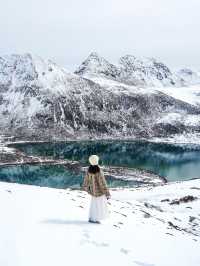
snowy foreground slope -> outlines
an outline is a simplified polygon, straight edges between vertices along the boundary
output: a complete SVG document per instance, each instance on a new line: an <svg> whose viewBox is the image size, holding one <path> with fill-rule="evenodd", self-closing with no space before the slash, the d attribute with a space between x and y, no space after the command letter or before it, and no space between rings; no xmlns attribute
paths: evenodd
<svg viewBox="0 0 200 266"><path fill-rule="evenodd" d="M0 266L21 266L88 265L102 265L171 266L175 265L182 266L200 266L200 180L187 181L189 182L171 184L153 188L116 190L112 191L112 198L109 202L110 210L110 218L100 225L90 224L86 221L89 203L89 197L84 191L62 190L6 183L0 183L0 211L1 215L0 224ZM190 195L198 199L186 203L170 204L173 200Z"/></svg>

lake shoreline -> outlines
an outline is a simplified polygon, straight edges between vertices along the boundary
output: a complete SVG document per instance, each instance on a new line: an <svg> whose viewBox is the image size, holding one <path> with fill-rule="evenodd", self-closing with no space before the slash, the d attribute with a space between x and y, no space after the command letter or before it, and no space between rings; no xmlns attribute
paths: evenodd
<svg viewBox="0 0 200 266"><path fill-rule="evenodd" d="M136 141L152 143L170 144L174 145L178 144L182 145L191 144L196 145L200 145L200 132L199 134L195 133L196 134L175 135L168 137L139 138L137 137L107 137L109 136L104 137L100 136L101 137L77 137L73 138L71 137L64 139L53 139L53 138L41 140L37 140L37 139L32 140L24 139L26 140L21 139L12 141L6 141L6 146L12 146L12 144L28 143L32 144L39 143L50 143L48 142L57 143L71 142L88 141L94 142L97 141ZM12 138L17 138L13 136Z"/></svg>
<svg viewBox="0 0 200 266"><path fill-rule="evenodd" d="M114 139L112 138L96 139L87 138L83 139L78 139L72 138L64 140L56 140L52 141L48 140L17 140L13 137L5 136L3 140L1 135L0 142L0 167L20 166L27 165L62 165L68 169L72 169L72 168L80 170L83 166L79 161L70 160L66 159L57 159L50 156L38 156L27 154L19 149L12 146L19 144L48 144L61 144L70 143L86 142L93 142L95 143L100 141L103 142L122 141L129 142L157 144L159 142L148 139L129 138L123 139L124 138ZM105 171L107 172L106 175L112 175L112 177L120 179L121 177L125 180L130 178L130 176L135 175L136 179L141 181L142 179L146 182L144 175L148 176L147 180L150 181L150 185L157 185L164 184L168 182L167 178L154 172L154 171L137 168L121 167L107 167L107 168L103 166ZM172 145L172 143L161 142L159 143ZM5 150L2 155L2 146ZM152 182L153 178L157 181ZM193 180L192 176L189 180ZM123 174L118 172L123 172ZM183 182L184 180L180 181Z"/></svg>
<svg viewBox="0 0 200 266"><path fill-rule="evenodd" d="M21 143L25 144L27 143L31 144L46 143L50 143L45 141L37 141L39 142L31 141L22 141L18 142L6 141L3 144L5 148L12 149L8 153L4 153L3 160L0 152L0 167L4 167L28 165L62 165L68 169L74 169L84 173L84 166L80 162L66 159L57 159L49 157L39 156L32 156L27 154L23 152L19 149L12 147L12 145L17 144L21 144ZM144 184L148 184L153 186L168 183L166 178L155 173L151 171L140 169L124 167L109 166L111 167L102 166L103 171L105 172L105 176L111 176L114 178L121 180L135 180ZM67 141L59 141L56 143L64 143Z"/></svg>

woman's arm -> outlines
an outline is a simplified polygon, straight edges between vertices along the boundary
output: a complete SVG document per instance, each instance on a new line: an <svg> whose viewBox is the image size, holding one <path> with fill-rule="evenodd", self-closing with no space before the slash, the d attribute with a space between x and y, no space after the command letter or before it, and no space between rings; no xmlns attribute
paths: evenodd
<svg viewBox="0 0 200 266"><path fill-rule="evenodd" d="M102 192L107 196L105 197L110 198L111 195L110 194L107 184L105 177L103 172L102 171L100 172L101 176L101 182Z"/></svg>
<svg viewBox="0 0 200 266"><path fill-rule="evenodd" d="M88 191L88 179L89 181L88 177L88 173L87 172L84 178L84 180L82 186L82 190L86 191L87 193Z"/></svg>

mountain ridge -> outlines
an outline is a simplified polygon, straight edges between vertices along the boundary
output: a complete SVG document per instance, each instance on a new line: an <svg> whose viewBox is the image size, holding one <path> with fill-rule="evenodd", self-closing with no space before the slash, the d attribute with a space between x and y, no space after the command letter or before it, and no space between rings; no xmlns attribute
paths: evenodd
<svg viewBox="0 0 200 266"><path fill-rule="evenodd" d="M135 86L124 83L122 79L116 79L113 75L121 75L112 64L93 53L91 61L89 56L90 71L88 76L74 73L70 73L53 62L49 60L43 60L42 58L29 54L0 57L0 128L2 133L7 133L15 135L21 138L50 139L55 138L60 139L76 137L88 138L103 137L123 138L128 137L151 137L168 136L172 134L184 132L188 133L199 131L198 119L200 112L200 105L198 89L185 88L186 98L180 97L179 89L174 87L172 92L163 86L162 88L141 86ZM92 77L91 70L95 69L96 73ZM187 95L191 96L190 101L187 101ZM99 66L103 67L99 75ZM175 89L178 95L173 95ZM198 100L196 104L194 98ZM86 72L84 68L82 72Z"/></svg>
<svg viewBox="0 0 200 266"><path fill-rule="evenodd" d="M117 65L111 63L97 53L96 52L92 52L75 71L74 73L87 78L92 78L95 76L99 75L105 78L109 78L129 85L145 87L149 87L178 86L185 86L197 84L200 84L200 74L196 72L189 69L183 73L183 69L179 71L171 71L168 66L152 57L138 57L131 55L127 55L120 57ZM192 72L194 77L192 82L190 82L190 72ZM196 76L196 82L194 81Z"/></svg>

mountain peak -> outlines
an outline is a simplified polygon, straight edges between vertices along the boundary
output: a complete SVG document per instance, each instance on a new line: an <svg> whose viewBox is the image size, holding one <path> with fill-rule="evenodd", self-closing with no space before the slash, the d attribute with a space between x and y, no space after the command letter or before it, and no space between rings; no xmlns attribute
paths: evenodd
<svg viewBox="0 0 200 266"><path fill-rule="evenodd" d="M136 57L132 55L126 55L122 57L121 57L119 61L120 66L121 64L122 74L123 80L130 84L136 85L149 86L154 86L159 87L166 86L170 86L178 84L176 78L172 73L168 67L163 63L158 61L154 58L144 57Z"/></svg>
<svg viewBox="0 0 200 266"><path fill-rule="evenodd" d="M98 75L110 78L116 78L119 73L119 71L117 67L110 63L104 58L99 55L98 53L94 52L92 52L87 58L79 67L75 72L75 74L82 75Z"/></svg>
<svg viewBox="0 0 200 266"><path fill-rule="evenodd" d="M123 56L119 59L119 64L115 65L111 63L101 56L96 52L92 52L86 59L79 67L74 73L89 79L97 80L95 79L101 77L108 79L110 79L130 85L142 87L152 87L175 86L181 86L189 84L195 84L200 83L200 75L198 72L189 70L187 69L176 72L171 71L169 67L164 63L152 57L139 57L132 55L128 54Z"/></svg>
<svg viewBox="0 0 200 266"><path fill-rule="evenodd" d="M92 58L98 59L102 59L104 57L102 57L96 52L91 52L88 57L89 59Z"/></svg>
<svg viewBox="0 0 200 266"><path fill-rule="evenodd" d="M175 85L177 82L176 78L169 69L164 63L160 62L153 58L143 57L137 57L133 55L128 55L122 56L119 60L119 66L115 66L102 57L97 54L96 52L92 52L87 58L74 73L89 78L101 76L107 78L113 79L130 85L139 86L156 86L158 87Z"/></svg>
<svg viewBox="0 0 200 266"><path fill-rule="evenodd" d="M119 64L124 68L124 67L129 69L130 67L133 71L140 70L142 69L140 68L146 69L150 67L152 67L152 68L158 65L162 65L165 66L164 64L156 60L155 58L151 57L137 57L133 55L124 55L126 56L122 56L119 60ZM169 71L169 68L168 69Z"/></svg>

